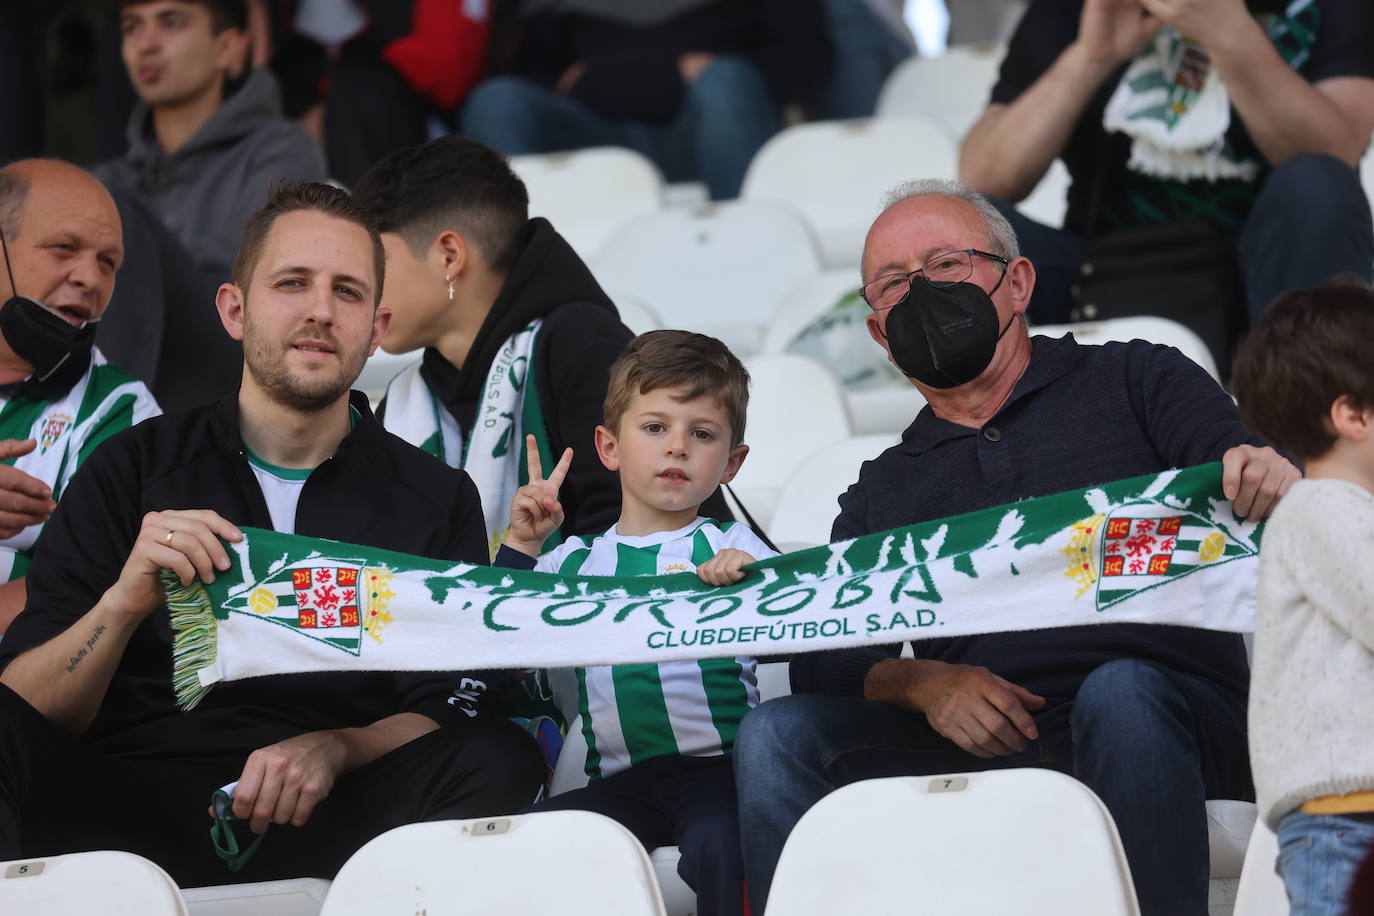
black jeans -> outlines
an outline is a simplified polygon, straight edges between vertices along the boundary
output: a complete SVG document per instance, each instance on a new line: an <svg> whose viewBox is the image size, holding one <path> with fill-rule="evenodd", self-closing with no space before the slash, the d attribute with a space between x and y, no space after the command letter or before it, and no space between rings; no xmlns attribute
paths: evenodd
<svg viewBox="0 0 1374 916"><path fill-rule="evenodd" d="M699 916L743 916L744 891L734 776L730 756L694 757L667 756L651 759L582 788L555 796L529 809L533 812L556 810L586 810L610 817L629 829L648 851L664 845L678 845L681 853L677 872L696 893Z"/></svg>
<svg viewBox="0 0 1374 916"><path fill-rule="evenodd" d="M238 778L250 748L242 756L188 760L140 759L97 752L58 729L11 690L0 685L0 860L102 849L126 850L155 861L182 887L307 877L330 878L361 845L382 832L412 822L509 814L528 805L544 782L545 765L533 739L507 720L479 720L431 732L342 777L304 826L271 825L259 851L239 873L231 873L213 852L207 810L212 791Z"/></svg>

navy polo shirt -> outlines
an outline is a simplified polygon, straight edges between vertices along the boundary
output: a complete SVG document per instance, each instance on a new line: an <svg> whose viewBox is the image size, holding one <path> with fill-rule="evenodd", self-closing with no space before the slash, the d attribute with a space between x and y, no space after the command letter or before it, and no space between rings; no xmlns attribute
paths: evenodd
<svg viewBox="0 0 1374 916"><path fill-rule="evenodd" d="M1206 372L1175 349L1139 340L1095 346L1079 345L1070 334L1061 339L1034 337L1031 361L1006 403L980 430L944 421L926 406L903 435L901 442L860 467L859 479L839 498L840 512L831 532L833 541L1168 469L1218 461L1227 449L1242 443L1266 444L1247 433L1230 398ZM1248 685L1248 665L1240 636L1186 627L1136 624L1099 625L926 640L912 644L917 657L981 666L1048 699L1052 708L1070 702L1084 678L1101 664L1120 658L1152 660L1182 672L1205 676L1244 699ZM865 676L873 664L900 651L895 647L842 650L798 656L792 663L793 690L861 696Z"/></svg>

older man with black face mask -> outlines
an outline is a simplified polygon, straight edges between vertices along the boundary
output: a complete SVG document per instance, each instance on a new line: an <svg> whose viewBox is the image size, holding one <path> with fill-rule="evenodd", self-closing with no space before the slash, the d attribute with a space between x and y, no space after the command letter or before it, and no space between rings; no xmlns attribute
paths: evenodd
<svg viewBox="0 0 1374 916"><path fill-rule="evenodd" d="M1207 797L1250 798L1245 729L1248 665L1239 635L1172 626L1104 624L916 642L913 658L898 658L900 645L801 655L792 661L793 696L764 704L745 718L735 749L750 909L762 913L781 846L796 819L832 788L869 777L1043 765L1073 774L1100 795L1118 824L1144 913L1205 913L1208 857L1204 802ZM896 445L867 464L841 499L832 541L1172 468L1222 461L1224 490L1241 516L1264 517L1299 474L1289 462L1244 430L1228 395L1199 367L1172 348L1136 341L1095 346L1031 335L1023 317L1035 283L1035 267L1019 253L1010 225L983 197L954 182L924 181L899 188L868 234L863 257L863 294L872 309L867 325L876 342L929 401Z"/></svg>
<svg viewBox="0 0 1374 916"><path fill-rule="evenodd" d="M24 160L0 169L0 242L5 266L0 272L0 457L0 609L0 634L25 604L26 571L42 529L63 490L91 450L109 436L160 412L145 385L107 362L93 344L96 327L108 307L123 253L120 219L111 197L91 175L67 163L50 160Z"/></svg>

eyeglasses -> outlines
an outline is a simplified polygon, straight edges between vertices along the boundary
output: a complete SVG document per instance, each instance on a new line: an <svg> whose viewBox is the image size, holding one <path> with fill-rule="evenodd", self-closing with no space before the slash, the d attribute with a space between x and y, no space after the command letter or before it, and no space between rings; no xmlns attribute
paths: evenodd
<svg viewBox="0 0 1374 916"><path fill-rule="evenodd" d="M942 253L930 258L916 271L884 275L871 280L862 287L861 295L874 311L889 309L907 297L913 278L919 275L934 287L946 287L967 280L973 273L973 256L983 257L1000 264L1004 272L1009 264L1009 260L998 255L970 248Z"/></svg>

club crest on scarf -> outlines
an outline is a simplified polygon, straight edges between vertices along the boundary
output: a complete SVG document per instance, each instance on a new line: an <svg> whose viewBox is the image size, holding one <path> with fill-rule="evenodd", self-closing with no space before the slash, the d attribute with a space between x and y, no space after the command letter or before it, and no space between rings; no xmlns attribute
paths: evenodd
<svg viewBox="0 0 1374 916"><path fill-rule="evenodd" d="M285 567L225 602L225 611L250 614L291 629L354 656L361 655L364 634L381 645L383 629L395 620L388 608L395 595L390 587L394 573L385 567L371 567L339 560L313 558L306 564Z"/></svg>
<svg viewBox="0 0 1374 916"><path fill-rule="evenodd" d="M1099 612L1139 593L1208 566L1258 554L1254 541L1227 533L1218 520L1184 509L1187 504L1166 498L1160 501L1123 506L1110 513L1097 514L1074 525L1063 553L1070 561L1065 574L1077 583L1076 599L1092 591Z"/></svg>

